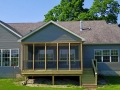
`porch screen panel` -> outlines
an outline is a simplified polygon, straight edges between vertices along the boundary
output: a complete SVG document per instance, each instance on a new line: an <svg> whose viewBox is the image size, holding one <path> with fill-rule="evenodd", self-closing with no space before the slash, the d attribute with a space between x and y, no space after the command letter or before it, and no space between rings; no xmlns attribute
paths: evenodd
<svg viewBox="0 0 120 90"><path fill-rule="evenodd" d="M37 60L35 60L35 69L45 69L45 51L44 46L40 46L37 51L38 55L37 56Z"/></svg>
<svg viewBox="0 0 120 90"><path fill-rule="evenodd" d="M54 49L47 49L46 51L46 55L47 65L47 69L56 69L57 68L56 63L56 61L54 57L55 57L54 53Z"/></svg>
<svg viewBox="0 0 120 90"><path fill-rule="evenodd" d="M59 69L63 69L61 68L65 69L69 69L69 58L68 60L69 54L68 53L68 49L60 49L59 52L59 63L58 67L59 65Z"/></svg>
<svg viewBox="0 0 120 90"><path fill-rule="evenodd" d="M79 55L80 52L77 50L79 50L78 46L71 46L70 53L71 69L73 70L80 69L81 63L80 59L78 58L80 58ZM71 43L71 45L72 45L72 44Z"/></svg>

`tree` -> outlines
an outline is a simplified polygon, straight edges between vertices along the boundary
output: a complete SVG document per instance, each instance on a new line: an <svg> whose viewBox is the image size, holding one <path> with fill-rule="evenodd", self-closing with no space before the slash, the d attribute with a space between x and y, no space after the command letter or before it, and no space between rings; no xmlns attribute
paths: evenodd
<svg viewBox="0 0 120 90"><path fill-rule="evenodd" d="M97 19L102 20L106 20L107 23L112 23L116 24L117 23L117 19L118 15L120 12L120 6L118 2L119 1L111 0L94 0L93 4L89 11L89 14L92 18L92 15L95 19L96 20Z"/></svg>
<svg viewBox="0 0 120 90"><path fill-rule="evenodd" d="M71 21L76 20L74 21L80 20L80 16L82 16L79 14L83 13L87 13L88 11L88 9L84 9L83 7L84 3L83 5L84 0L61 0L60 4L56 6L52 9L45 15L44 14L45 18L44 21L46 21L46 22L51 20L56 21Z"/></svg>
<svg viewBox="0 0 120 90"><path fill-rule="evenodd" d="M120 27L120 24L117 25Z"/></svg>

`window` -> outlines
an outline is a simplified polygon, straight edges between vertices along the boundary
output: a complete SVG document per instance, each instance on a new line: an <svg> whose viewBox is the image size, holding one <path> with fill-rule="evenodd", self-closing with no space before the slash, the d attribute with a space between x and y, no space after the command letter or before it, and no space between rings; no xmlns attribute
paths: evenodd
<svg viewBox="0 0 120 90"><path fill-rule="evenodd" d="M116 50L112 49L103 49L105 50L99 49L95 49L94 52L95 60L96 58L98 62L118 62L118 50L114 49Z"/></svg>
<svg viewBox="0 0 120 90"><path fill-rule="evenodd" d="M11 64L17 66L18 66L18 58L19 60L18 56L19 58L19 54L18 50L11 50Z"/></svg>
<svg viewBox="0 0 120 90"><path fill-rule="evenodd" d="M6 50L8 49L4 50L6 49L2 50L2 66L10 66L10 50Z"/></svg>
<svg viewBox="0 0 120 90"><path fill-rule="evenodd" d="M111 62L118 62L118 50L111 50Z"/></svg>
<svg viewBox="0 0 120 90"><path fill-rule="evenodd" d="M0 52L0 66L12 66L15 65L13 66L18 66L19 56L19 50L17 49L1 49Z"/></svg>
<svg viewBox="0 0 120 90"><path fill-rule="evenodd" d="M96 58L98 62L101 62L102 58L102 51L100 50L95 50L95 60Z"/></svg>

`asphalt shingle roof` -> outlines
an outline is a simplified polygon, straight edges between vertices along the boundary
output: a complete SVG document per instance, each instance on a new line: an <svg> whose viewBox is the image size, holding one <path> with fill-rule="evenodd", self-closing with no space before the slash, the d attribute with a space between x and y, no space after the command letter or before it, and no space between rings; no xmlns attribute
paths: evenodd
<svg viewBox="0 0 120 90"><path fill-rule="evenodd" d="M101 21L83 21L82 23L83 29L84 30L80 31L80 21L76 21L60 22L55 22L62 26L73 32L78 35L84 38L85 38L85 42L83 43L120 43L120 28L115 24L108 24L103 20L99 20ZM30 32L30 30L33 30L46 23L44 22L39 22L37 23L7 23L8 25L16 30L23 36ZM90 31L89 29L90 27Z"/></svg>

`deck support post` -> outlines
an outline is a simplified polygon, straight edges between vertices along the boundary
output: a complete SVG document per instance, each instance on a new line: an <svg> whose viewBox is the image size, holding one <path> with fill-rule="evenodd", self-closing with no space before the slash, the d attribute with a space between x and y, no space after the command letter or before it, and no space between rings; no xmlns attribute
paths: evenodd
<svg viewBox="0 0 120 90"><path fill-rule="evenodd" d="M25 76L25 84L27 84L27 76Z"/></svg>
<svg viewBox="0 0 120 90"><path fill-rule="evenodd" d="M57 44L57 72L58 70L58 42Z"/></svg>
<svg viewBox="0 0 120 90"><path fill-rule="evenodd" d="M45 71L46 69L46 42L45 44Z"/></svg>
<svg viewBox="0 0 120 90"><path fill-rule="evenodd" d="M69 70L71 70L71 66L70 57L70 42L69 44Z"/></svg>
<svg viewBox="0 0 120 90"><path fill-rule="evenodd" d="M34 51L35 53L34 48L34 42L33 45L33 71L34 69Z"/></svg>
<svg viewBox="0 0 120 90"><path fill-rule="evenodd" d="M52 85L54 85L54 76L52 76Z"/></svg>
<svg viewBox="0 0 120 90"><path fill-rule="evenodd" d="M79 83L81 87L82 85L82 76L80 74L79 79Z"/></svg>
<svg viewBox="0 0 120 90"><path fill-rule="evenodd" d="M82 51L82 41L80 44L80 55L81 67L82 72L83 70L83 62Z"/></svg>

